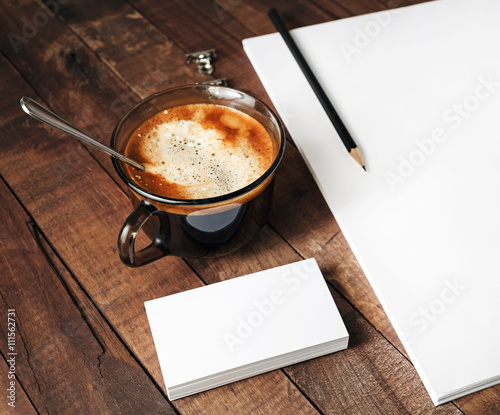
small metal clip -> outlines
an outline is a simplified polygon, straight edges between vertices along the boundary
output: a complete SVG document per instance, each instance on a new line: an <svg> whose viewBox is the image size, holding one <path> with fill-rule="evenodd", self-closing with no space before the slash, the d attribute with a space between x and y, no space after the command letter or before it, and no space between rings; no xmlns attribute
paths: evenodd
<svg viewBox="0 0 500 415"><path fill-rule="evenodd" d="M214 66L213 66L211 61L216 58L216 53L214 48L210 50L202 51L190 53L185 55L186 59L186 63L189 64L195 61L198 66L198 72L204 75L208 75L212 74L214 70Z"/></svg>
<svg viewBox="0 0 500 415"><path fill-rule="evenodd" d="M223 86L228 86L228 82L226 78L221 78L217 79L206 81L195 83L198 84L204 85Z"/></svg>

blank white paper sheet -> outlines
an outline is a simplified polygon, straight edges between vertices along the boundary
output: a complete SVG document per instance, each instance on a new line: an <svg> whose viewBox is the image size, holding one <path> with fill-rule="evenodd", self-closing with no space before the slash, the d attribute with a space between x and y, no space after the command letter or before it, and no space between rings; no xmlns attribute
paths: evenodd
<svg viewBox="0 0 500 415"><path fill-rule="evenodd" d="M244 40L244 49L310 170L350 245L410 356L434 403L439 404L500 382L500 12L500 2L496 0L441 0L292 30L293 36L362 152L367 168L366 173L349 155L280 35L276 33Z"/></svg>

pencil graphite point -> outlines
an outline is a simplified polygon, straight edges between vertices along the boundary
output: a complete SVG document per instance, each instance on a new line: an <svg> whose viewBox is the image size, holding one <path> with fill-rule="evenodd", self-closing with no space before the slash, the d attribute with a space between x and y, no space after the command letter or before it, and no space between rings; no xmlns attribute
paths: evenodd
<svg viewBox="0 0 500 415"><path fill-rule="evenodd" d="M350 149L349 153L360 166L366 171L365 165L362 157L361 152L358 147L357 147Z"/></svg>

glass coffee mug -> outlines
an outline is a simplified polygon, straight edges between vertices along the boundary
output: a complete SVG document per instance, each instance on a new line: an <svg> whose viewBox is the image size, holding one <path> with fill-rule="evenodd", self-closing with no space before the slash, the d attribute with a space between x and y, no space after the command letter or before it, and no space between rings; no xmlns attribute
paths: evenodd
<svg viewBox="0 0 500 415"><path fill-rule="evenodd" d="M166 256L171 255L186 258L194 258L225 255L245 245L266 223L270 212L275 171L283 156L286 142L283 128L278 118L268 106L261 101L245 93L226 87L206 85L190 85L170 89L154 94L137 104L124 115L114 130L110 145L118 151L123 153L130 136L142 123L160 111L180 105L208 103L235 109L252 117L263 125L271 138L273 147L273 161L270 167L256 180L243 188L224 195L203 199L174 199L152 193L139 185L130 178L123 163L115 158L111 159L115 168L120 177L128 186L129 194L134 210L125 221L118 238L119 255L124 264L133 267L141 266ZM136 238L141 229L150 238L151 243L143 249L136 250Z"/></svg>

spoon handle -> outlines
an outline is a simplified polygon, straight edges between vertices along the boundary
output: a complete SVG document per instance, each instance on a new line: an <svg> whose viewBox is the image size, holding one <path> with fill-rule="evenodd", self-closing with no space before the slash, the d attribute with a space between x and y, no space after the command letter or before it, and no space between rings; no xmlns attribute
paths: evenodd
<svg viewBox="0 0 500 415"><path fill-rule="evenodd" d="M28 97L23 97L20 101L21 106L26 113L36 119L62 131L88 144L92 145L105 152L141 170L144 170L144 166L116 151L110 147L96 140L83 132L59 116L30 98Z"/></svg>

